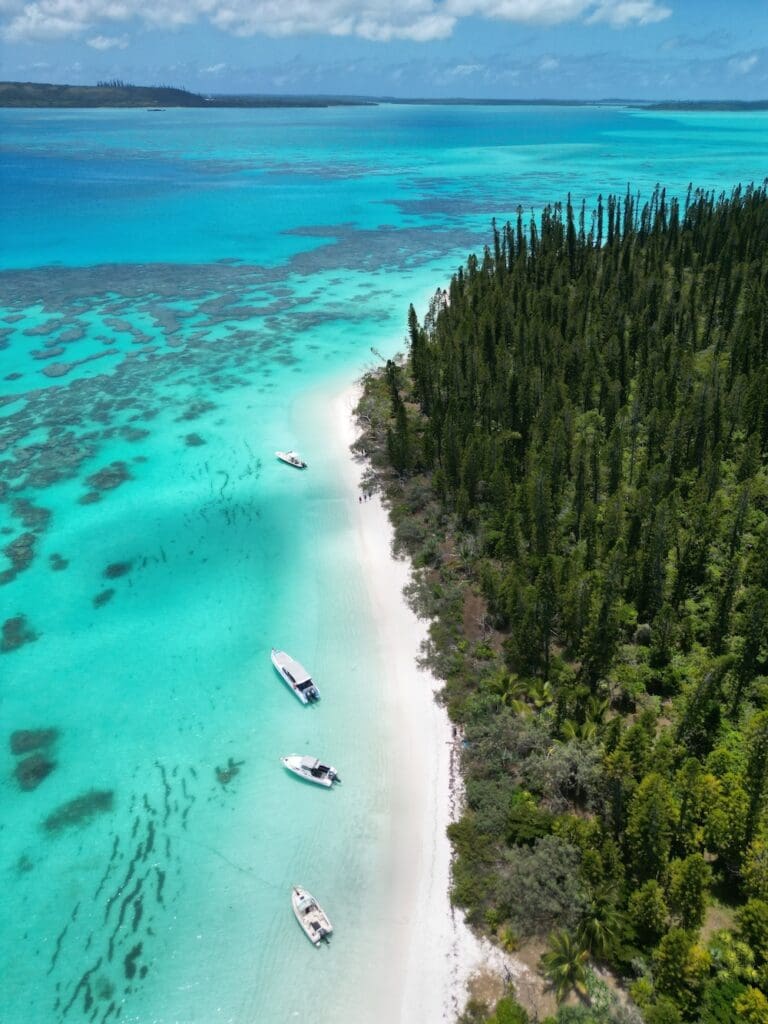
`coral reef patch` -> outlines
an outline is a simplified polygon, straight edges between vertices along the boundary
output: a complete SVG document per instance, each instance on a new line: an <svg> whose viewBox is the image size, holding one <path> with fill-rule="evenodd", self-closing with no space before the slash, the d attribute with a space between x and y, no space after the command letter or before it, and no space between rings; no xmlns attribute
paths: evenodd
<svg viewBox="0 0 768 1024"><path fill-rule="evenodd" d="M34 865L31 859L27 854L23 853L19 857L16 863L16 870L18 875L30 873L34 867Z"/></svg>
<svg viewBox="0 0 768 1024"><path fill-rule="evenodd" d="M132 478L128 465L120 460L116 460L86 478L86 482L93 491L113 490Z"/></svg>
<svg viewBox="0 0 768 1024"><path fill-rule="evenodd" d="M137 971L136 962L140 956L142 951L142 943L136 943L124 958L124 970L126 978L130 979L134 977Z"/></svg>
<svg viewBox="0 0 768 1024"><path fill-rule="evenodd" d="M65 347L57 345L49 348L45 348L41 350L31 350L30 353L33 359L40 360L61 356L65 351Z"/></svg>
<svg viewBox="0 0 768 1024"><path fill-rule="evenodd" d="M103 570L103 576L108 579L114 579L119 578L129 573L132 567L133 563L131 560L111 563Z"/></svg>
<svg viewBox="0 0 768 1024"><path fill-rule="evenodd" d="M58 738L59 733L56 728L41 728L43 729L19 730L13 731L10 736L10 747L12 755L19 756L49 746Z"/></svg>
<svg viewBox="0 0 768 1024"><path fill-rule="evenodd" d="M123 426L120 431L120 435L128 442L133 443L144 439L149 436L150 431L145 429L128 426Z"/></svg>
<svg viewBox="0 0 768 1024"><path fill-rule="evenodd" d="M43 825L46 831L54 833L67 828L76 827L87 823L97 815L111 811L114 804L114 792L110 790L92 790L62 805L45 818Z"/></svg>
<svg viewBox="0 0 768 1024"><path fill-rule="evenodd" d="M94 992L97 999L104 1001L112 999L115 991L115 986L107 977L102 976L97 978L94 984Z"/></svg>
<svg viewBox="0 0 768 1024"><path fill-rule="evenodd" d="M33 532L25 532L17 537L2 549L3 553L10 562L10 567L0 572L0 585L8 583L14 580L18 574L30 566L34 558L34 549L37 538Z"/></svg>
<svg viewBox="0 0 768 1024"><path fill-rule="evenodd" d="M94 608L99 608L104 606L111 600L115 593L114 588L107 588L93 597L92 601Z"/></svg>
<svg viewBox="0 0 768 1024"><path fill-rule="evenodd" d="M20 788L24 791L30 791L36 789L41 783L55 768L55 762L49 759L44 755L38 752L20 760L17 764L14 773Z"/></svg>
<svg viewBox="0 0 768 1024"><path fill-rule="evenodd" d="M242 761L236 761L231 757L229 757L226 768L222 768L217 766L215 770L217 781L222 785L228 784L234 776L238 774L240 767L246 762Z"/></svg>
<svg viewBox="0 0 768 1024"><path fill-rule="evenodd" d="M101 352L90 355L79 360L75 360L70 362L61 362L51 363L47 365L42 369L42 373L51 378L56 378L65 376L77 367L84 364L99 358L106 356L119 354L117 349L109 348Z"/></svg>
<svg viewBox="0 0 768 1024"><path fill-rule="evenodd" d="M19 614L8 619L3 623L0 641L0 653L8 653L18 649L25 644L36 641L40 635L28 625L25 615Z"/></svg>
<svg viewBox="0 0 768 1024"><path fill-rule="evenodd" d="M181 421L190 421L198 418L207 412L216 408L215 403L205 400L198 400L189 404L178 418Z"/></svg>
<svg viewBox="0 0 768 1024"><path fill-rule="evenodd" d="M13 502L12 509L13 515L22 521L24 527L28 530L35 530L39 532L47 527L52 515L51 510L37 506L27 499L19 498Z"/></svg>

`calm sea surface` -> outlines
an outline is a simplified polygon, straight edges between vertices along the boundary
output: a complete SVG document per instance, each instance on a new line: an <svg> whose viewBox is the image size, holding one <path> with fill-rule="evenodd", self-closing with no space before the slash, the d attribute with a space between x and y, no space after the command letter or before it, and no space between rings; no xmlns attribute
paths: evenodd
<svg viewBox="0 0 768 1024"><path fill-rule="evenodd" d="M378 989L380 951L409 912L388 900L387 852L396 801L388 776L385 660L349 534L358 509L339 483L339 451L324 439L324 397L402 344L408 302L424 300L487 235L491 223L572 195L575 203L615 190L648 193L657 182L682 195L689 182L717 190L764 177L768 165L768 115L654 114L611 109L384 107L304 111L4 111L0 113L0 620L0 874L0 1020L5 1024L53 1024L88 1021L361 1024L396 995ZM315 952L289 913L288 887L298 880L322 898L336 926L333 949ZM312 668L323 695L319 707L303 709L274 675L268 656L272 645L286 648ZM328 756L346 781L330 794L285 776L278 757L295 752ZM312 466L303 476L277 464L274 450L298 447ZM17 738L12 752L11 732L46 729L57 734Z"/></svg>

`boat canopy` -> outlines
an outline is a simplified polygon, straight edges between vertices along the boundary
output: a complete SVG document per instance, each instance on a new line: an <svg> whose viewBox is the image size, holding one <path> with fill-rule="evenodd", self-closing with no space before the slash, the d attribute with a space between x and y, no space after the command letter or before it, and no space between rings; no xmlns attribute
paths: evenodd
<svg viewBox="0 0 768 1024"><path fill-rule="evenodd" d="M297 907L304 913L306 913L316 907L316 903L313 897L309 893L305 893L297 897Z"/></svg>
<svg viewBox="0 0 768 1024"><path fill-rule="evenodd" d="M284 652L280 651L276 651L273 656L276 660L280 668L288 677L293 684L301 687L306 683L311 683L311 676L303 666Z"/></svg>

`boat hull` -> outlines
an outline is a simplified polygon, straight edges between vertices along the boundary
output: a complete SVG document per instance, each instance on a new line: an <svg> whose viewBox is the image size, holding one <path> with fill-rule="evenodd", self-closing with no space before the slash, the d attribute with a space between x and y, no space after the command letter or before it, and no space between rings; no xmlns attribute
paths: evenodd
<svg viewBox="0 0 768 1024"><path fill-rule="evenodd" d="M327 773L319 774L313 774L311 770L303 767L301 763L302 759L300 755L290 755L280 759L284 768L302 780L327 788L331 788L334 782L339 782L338 776L335 769L329 765Z"/></svg>
<svg viewBox="0 0 768 1024"><path fill-rule="evenodd" d="M285 464L297 469L301 469L302 470L307 468L307 463L298 456L292 457L290 453L275 452L275 454L278 460Z"/></svg>
<svg viewBox="0 0 768 1024"><path fill-rule="evenodd" d="M271 649L271 661L276 671L283 681L302 704L306 705L317 701L320 695L310 676L302 666L284 652Z"/></svg>
<svg viewBox="0 0 768 1024"><path fill-rule="evenodd" d="M329 919L312 895L300 886L294 886L291 895L292 908L297 921L307 937L315 947L319 947L322 941L327 941L332 933L333 928Z"/></svg>

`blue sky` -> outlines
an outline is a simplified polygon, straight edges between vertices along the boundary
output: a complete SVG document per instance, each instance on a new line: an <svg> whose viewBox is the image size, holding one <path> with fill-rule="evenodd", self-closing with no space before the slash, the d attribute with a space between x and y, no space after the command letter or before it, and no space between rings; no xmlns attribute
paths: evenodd
<svg viewBox="0 0 768 1024"><path fill-rule="evenodd" d="M234 0L0 0L0 78L14 80L90 83L115 76L142 84L171 83L206 92L313 93L433 97L564 98L768 98L768 0Z"/></svg>

